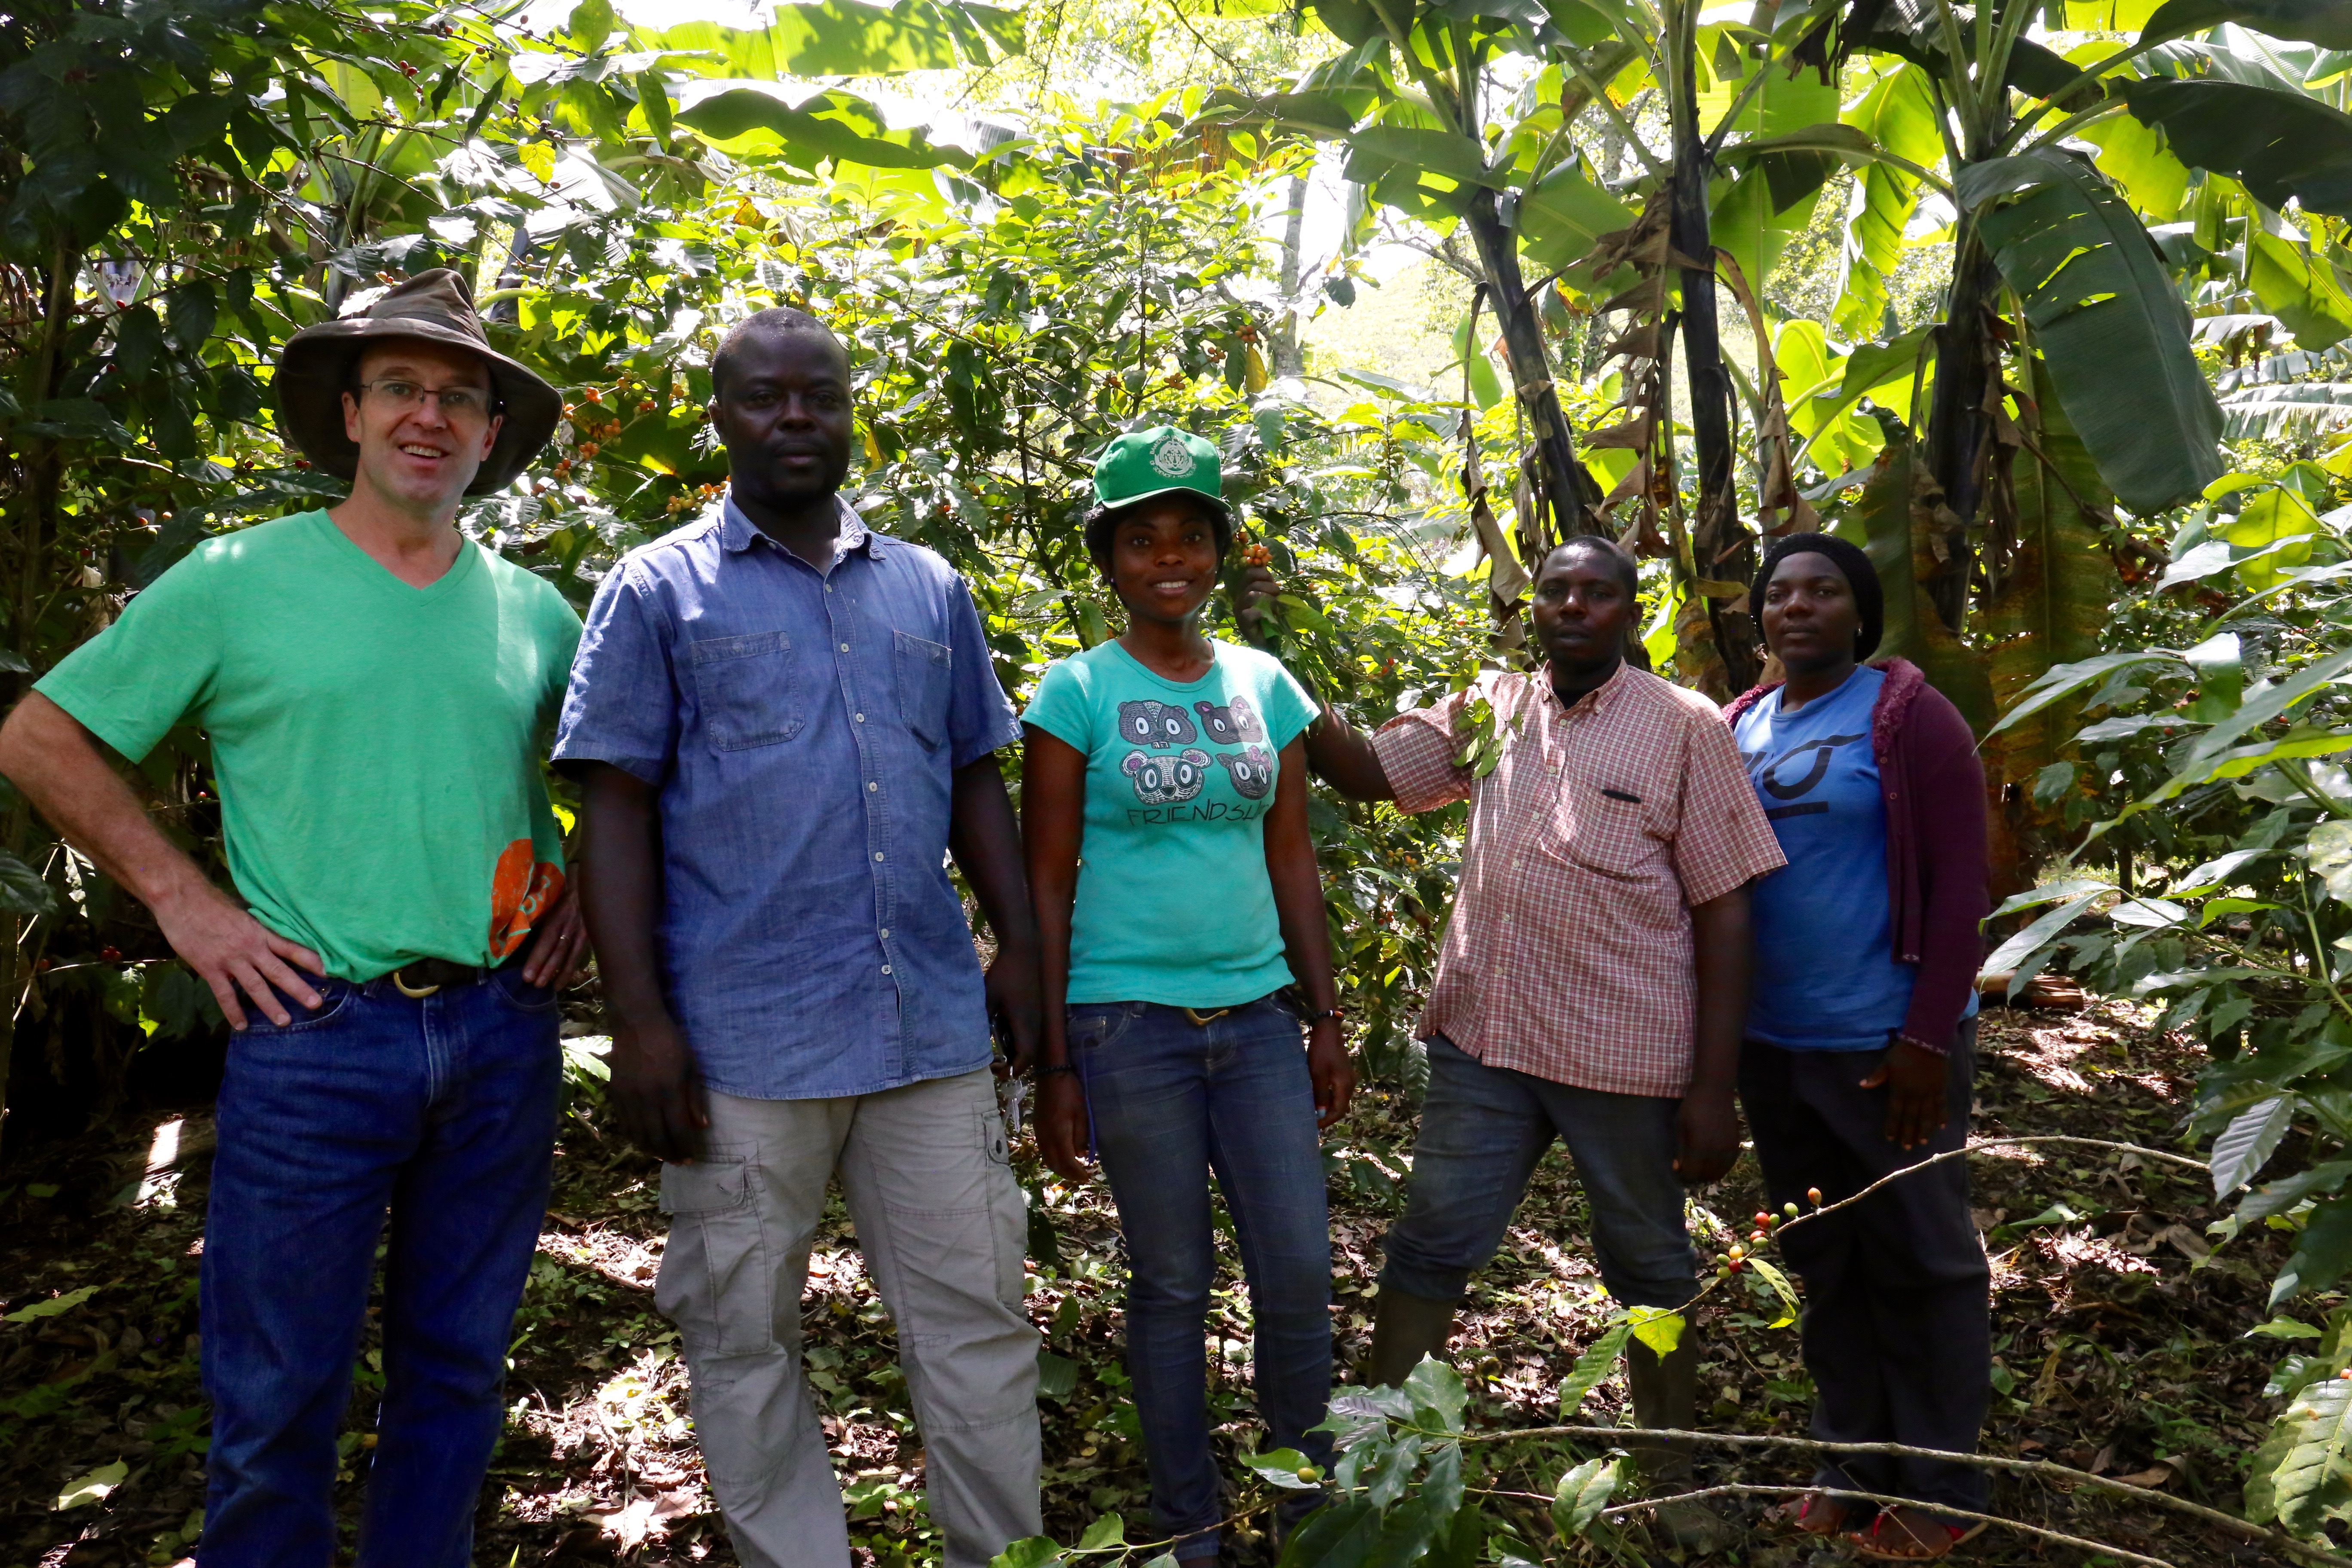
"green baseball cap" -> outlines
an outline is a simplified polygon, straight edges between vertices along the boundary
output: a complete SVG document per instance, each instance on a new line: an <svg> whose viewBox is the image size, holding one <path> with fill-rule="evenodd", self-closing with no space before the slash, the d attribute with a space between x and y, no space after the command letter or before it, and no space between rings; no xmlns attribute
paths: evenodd
<svg viewBox="0 0 2352 1568"><path fill-rule="evenodd" d="M1216 447L1205 439L1166 425L1126 433L1115 437L1093 467L1095 498L1105 509L1123 507L1164 495L1188 491L1214 504L1221 512L1230 510L1221 493L1221 460Z"/></svg>

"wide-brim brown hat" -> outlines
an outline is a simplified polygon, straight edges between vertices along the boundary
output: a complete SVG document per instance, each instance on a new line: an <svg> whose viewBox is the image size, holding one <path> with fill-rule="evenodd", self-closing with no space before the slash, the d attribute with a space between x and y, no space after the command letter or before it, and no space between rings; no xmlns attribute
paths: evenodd
<svg viewBox="0 0 2352 1568"><path fill-rule="evenodd" d="M490 374L503 423L491 450L465 494L479 496L503 488L522 473L551 436L563 412L561 395L537 374L490 347L464 277L450 268L432 268L388 289L363 312L304 328L287 340L275 380L280 429L318 468L349 480L355 477L359 448L345 434L341 395L352 387L357 356L371 343L391 339L415 339L472 352L483 361Z"/></svg>

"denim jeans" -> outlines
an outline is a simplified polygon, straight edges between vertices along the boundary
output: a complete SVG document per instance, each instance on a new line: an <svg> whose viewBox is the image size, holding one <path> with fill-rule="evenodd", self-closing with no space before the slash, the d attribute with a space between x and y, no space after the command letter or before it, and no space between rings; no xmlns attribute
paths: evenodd
<svg viewBox="0 0 2352 1568"><path fill-rule="evenodd" d="M1604 1286L1626 1305L1679 1308L1696 1293L1696 1260L1685 1226L1685 1190L1675 1172L1678 1100L1582 1089L1481 1063L1439 1035L1427 1041L1430 1072L1404 1215L1386 1237L1381 1286L1430 1300L1459 1300L1472 1274L1495 1256L1537 1163L1557 1137L1567 1142L1591 1211L1593 1247Z"/></svg>
<svg viewBox="0 0 2352 1568"><path fill-rule="evenodd" d="M1204 1333L1217 1258L1208 1181L1213 1171L1233 1220L1254 1317L1253 1384L1270 1447L1290 1447L1328 1464L1331 1438L1307 1431L1324 1419L1331 1383L1330 1241L1315 1105L1297 1014L1272 995L1194 1025L1183 1009L1139 1002L1072 1005L1067 1018L1072 1057L1086 1089L1095 1148L1118 1207L1131 1275L1127 1302L1127 1354L1150 1478L1154 1527L1163 1534L1187 1537L1175 1550L1181 1561L1214 1556L1221 1505L1207 1413Z"/></svg>
<svg viewBox="0 0 2352 1568"><path fill-rule="evenodd" d="M518 963L478 983L412 1000L385 977L364 984L323 981L321 1007L277 1028L257 1014L233 1042L217 1105L218 1144L208 1203L201 1280L202 1373L215 1410L201 1568L322 1568L334 1560L336 1446L366 1314L377 1246L390 1219L382 1328L384 1384L357 1561L364 1568L459 1568L469 1562L476 1500L502 1424L501 1391L509 1334L548 1198L561 1068L555 997L522 983Z"/></svg>
<svg viewBox="0 0 2352 1568"><path fill-rule="evenodd" d="M1782 1251L1804 1286L1801 1351L1817 1389L1810 1432L1817 1440L1885 1443L1964 1453L1975 1452L1990 1398L1990 1267L1970 1211L1966 1163L1954 1158L1893 1184L1862 1204L1787 1233ZM1966 1143L1973 1093L1977 1020L1963 1019L1949 1052L1946 1124L1920 1148L1904 1151L1884 1134L1889 1089L1860 1087L1882 1063L1885 1051L1792 1051L1751 1039L1743 1045L1739 1087L1771 1207L1800 1201L1816 1186L1832 1204L1893 1173ZM1983 1511L1990 1497L1988 1474L1973 1466L1906 1457L1859 1456L1820 1466L1815 1482Z"/></svg>

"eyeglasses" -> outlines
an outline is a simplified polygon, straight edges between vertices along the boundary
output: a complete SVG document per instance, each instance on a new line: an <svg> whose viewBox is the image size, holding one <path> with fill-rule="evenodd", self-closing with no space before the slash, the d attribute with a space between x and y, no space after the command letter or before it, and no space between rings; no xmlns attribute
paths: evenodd
<svg viewBox="0 0 2352 1568"><path fill-rule="evenodd" d="M389 378L354 384L361 395L373 394L379 402L405 413L420 408L428 397L435 400L444 416L456 420L484 417L492 411L492 399L479 389L468 387L427 388L402 379Z"/></svg>

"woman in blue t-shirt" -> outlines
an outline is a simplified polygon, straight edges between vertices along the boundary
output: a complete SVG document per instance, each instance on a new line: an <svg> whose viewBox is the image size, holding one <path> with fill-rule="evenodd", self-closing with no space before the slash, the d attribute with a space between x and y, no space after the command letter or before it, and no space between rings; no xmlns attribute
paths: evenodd
<svg viewBox="0 0 2352 1568"><path fill-rule="evenodd" d="M1181 1563L1213 1560L1219 1551L1220 1487L1210 1444L1203 1337L1217 1262L1209 1181L1213 1172L1233 1221L1255 1320L1254 1385L1270 1442L1328 1461L1330 1438L1308 1431L1324 1418L1331 1375L1329 1235L1318 1135L1343 1113L1354 1083L1336 1002L1322 892L1307 823L1302 732L1318 710L1310 697L1270 655L1204 636L1199 624L1233 534L1213 446L1164 426L1117 437L1097 465L1087 552L1129 614L1124 635L1050 667L1024 714L1024 828L1042 942L1045 1014L1036 1127L1044 1157L1066 1178L1083 1180L1089 1149L1103 1167L1119 1213L1131 1276L1127 1303L1128 1360L1150 1479L1154 1521Z"/></svg>
<svg viewBox="0 0 2352 1568"><path fill-rule="evenodd" d="M1770 1204L1836 1203L1890 1173L1965 1143L1972 1093L1979 926L1987 910L1985 793L1971 731L1953 706L1901 658L1866 665L1884 624L1879 581L1864 552L1842 540L1810 533L1779 538L1767 552L1752 589L1769 647L1787 678L1744 694L1726 713L1788 865L1759 881L1752 900L1757 956L1738 1081ZM1811 1431L1817 1439L1974 1452L1988 1405L1990 1376L1989 1268L1969 1210L1964 1162L1952 1158L1891 1184L1864 1203L1782 1232L1784 1256L1806 1284L1801 1348L1817 1391ZM1898 1562L1941 1558L1984 1526L1943 1510L1985 1511L1985 1473L1956 1462L1871 1456L1822 1464L1795 1512L1799 1528L1822 1536L1847 1531L1863 1555ZM1835 1494L1843 1489L1917 1500L1885 1510Z"/></svg>

